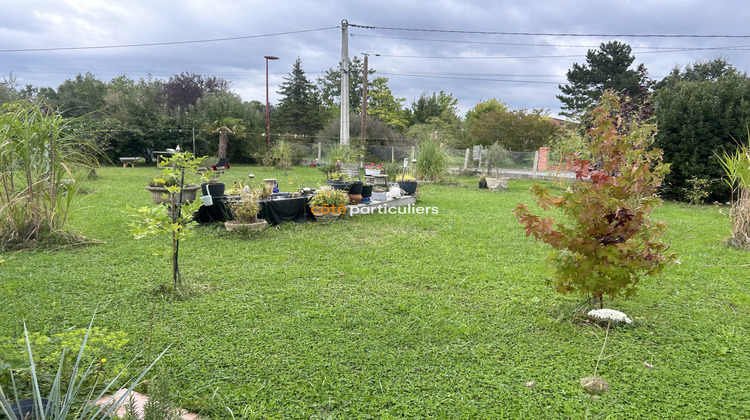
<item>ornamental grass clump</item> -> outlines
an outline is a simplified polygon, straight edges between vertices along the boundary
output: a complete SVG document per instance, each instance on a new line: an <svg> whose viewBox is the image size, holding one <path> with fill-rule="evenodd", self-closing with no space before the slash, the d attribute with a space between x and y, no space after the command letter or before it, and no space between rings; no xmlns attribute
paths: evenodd
<svg viewBox="0 0 750 420"><path fill-rule="evenodd" d="M750 250L750 128L748 131L748 145L742 145L737 148L734 154L730 154L725 151L719 158L721 164L726 174L725 179L732 189L733 195L732 207L730 215L732 226L731 236L728 241L732 245L746 250Z"/></svg>
<svg viewBox="0 0 750 420"><path fill-rule="evenodd" d="M603 294L612 297L634 295L641 276L659 274L676 256L668 251L669 245L658 240L666 230L666 225L652 221L649 214L662 203L656 192L669 168L662 161L662 150L651 148L656 130L655 124L649 124L622 114L620 100L614 93L607 92L593 114L593 123L587 134L591 159L569 156L567 160L567 168L576 173L577 180L562 195L552 196L549 189L536 185L530 189L542 210L557 209L566 217L559 219L532 214L526 205L518 204L514 211L527 234L554 247L551 257L555 268L555 285L558 292L565 294L573 292L592 296L592 306L603 306Z"/></svg>
<svg viewBox="0 0 750 420"><path fill-rule="evenodd" d="M261 208L257 193L243 191L238 200L230 201L228 204L235 221L243 223L253 223L257 221L257 216Z"/></svg>
<svg viewBox="0 0 750 420"><path fill-rule="evenodd" d="M417 178L424 180L435 181L441 181L444 177L448 164L448 157L447 152L441 143L436 140L426 140L418 144L416 168Z"/></svg>
<svg viewBox="0 0 750 420"><path fill-rule="evenodd" d="M64 118L49 108L23 101L7 103L0 107L0 250L92 243L92 241L74 233L68 226L68 218L73 207L73 202L84 180L98 165L95 158L97 152L92 143L74 134L80 127L80 121Z"/></svg>

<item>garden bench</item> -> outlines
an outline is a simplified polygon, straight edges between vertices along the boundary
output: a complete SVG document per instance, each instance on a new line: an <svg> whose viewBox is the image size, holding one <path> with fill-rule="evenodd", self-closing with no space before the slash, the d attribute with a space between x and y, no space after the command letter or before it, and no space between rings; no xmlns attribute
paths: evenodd
<svg viewBox="0 0 750 420"><path fill-rule="evenodd" d="M120 157L119 159L122 163L123 164L123 168L128 167L126 166L134 167L139 158L137 157Z"/></svg>
<svg viewBox="0 0 750 420"><path fill-rule="evenodd" d="M361 179L360 170L358 164L348 164L338 163L338 172L343 175L348 177L354 179L354 178Z"/></svg>

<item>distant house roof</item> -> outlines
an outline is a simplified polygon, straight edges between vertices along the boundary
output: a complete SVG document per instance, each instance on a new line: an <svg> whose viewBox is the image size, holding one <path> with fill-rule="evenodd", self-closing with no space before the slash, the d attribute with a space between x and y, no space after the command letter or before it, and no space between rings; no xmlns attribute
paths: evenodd
<svg viewBox="0 0 750 420"><path fill-rule="evenodd" d="M568 122L565 120L552 117L550 117L550 121L558 127L560 127L564 125L564 124Z"/></svg>

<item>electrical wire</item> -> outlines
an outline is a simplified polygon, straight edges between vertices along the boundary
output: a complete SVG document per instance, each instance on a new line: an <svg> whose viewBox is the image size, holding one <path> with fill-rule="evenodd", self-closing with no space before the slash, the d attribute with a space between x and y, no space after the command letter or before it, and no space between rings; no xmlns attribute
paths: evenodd
<svg viewBox="0 0 750 420"><path fill-rule="evenodd" d="M0 50L0 53L37 52L61 51L76 50L109 49L122 48L145 47L206 43L219 42L268 37L313 32L334 29L338 29L337 25L332 27L328 27L293 31L265 34L209 39L182 41L158 42L151 43L131 44L92 46L62 47L37 48L19 49L8 49Z"/></svg>
<svg viewBox="0 0 750 420"><path fill-rule="evenodd" d="M707 34L606 34L562 33L526 32L483 31L455 30L416 28L385 27L377 26L361 25L349 23L349 26L365 29L373 29L397 31L427 32L442 33L476 34L481 35L500 35L523 36L540 36L563 37L622 37L645 38L739 38L750 39L750 35Z"/></svg>
<svg viewBox="0 0 750 420"><path fill-rule="evenodd" d="M591 48L595 49L601 47L598 45L576 45L554 44L500 42L484 41L474 41L424 38L405 37L370 35L354 34L350 34L351 37L361 37L415 41L466 44L491 45L517 46L526 47L576 48ZM698 47L694 48L645 46L635 46L631 49L636 50L640 53L648 53L640 50L667 50L663 52L695 51L710 50L745 50L750 48L750 45L736 45L734 46L706 47Z"/></svg>

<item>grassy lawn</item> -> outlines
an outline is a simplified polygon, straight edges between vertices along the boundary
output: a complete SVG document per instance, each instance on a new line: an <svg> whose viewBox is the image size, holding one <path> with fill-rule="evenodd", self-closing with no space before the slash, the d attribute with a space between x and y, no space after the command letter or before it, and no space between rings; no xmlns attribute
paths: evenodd
<svg viewBox="0 0 750 420"><path fill-rule="evenodd" d="M592 375L606 332L575 317L585 304L581 296L560 296L544 282L552 273L545 261L548 247L525 236L511 211L517 202L531 202L526 181L511 181L508 191L496 193L477 189L474 179L456 179L449 185L420 186L419 206L438 206L439 215L349 215L332 224L284 224L247 239L227 234L215 226L202 227L180 246L182 276L202 290L186 299L159 293L159 284L172 281L166 243L130 238L125 206L151 205L144 187L156 168L103 168L80 200L71 222L82 234L104 241L88 247L47 252L3 253L0 257L0 338L21 338L24 318L30 330L50 334L86 325L97 306L96 326L126 332L130 340L123 354L106 356L113 360L126 360L141 352L137 363L143 366L166 346L173 345L161 363L171 371L180 406L216 418L249 418L582 418L589 398L578 385L581 377ZM719 207L667 203L655 214L670 225L666 239L682 261L658 277L645 279L635 299L619 299L607 305L636 319L632 325L611 330L598 374L608 380L613 391L591 401L588 414L593 418L750 418L750 271L748 254L723 246L730 224ZM296 167L288 173L234 165L222 180L277 177L283 192L323 183L324 175L313 168Z"/></svg>

